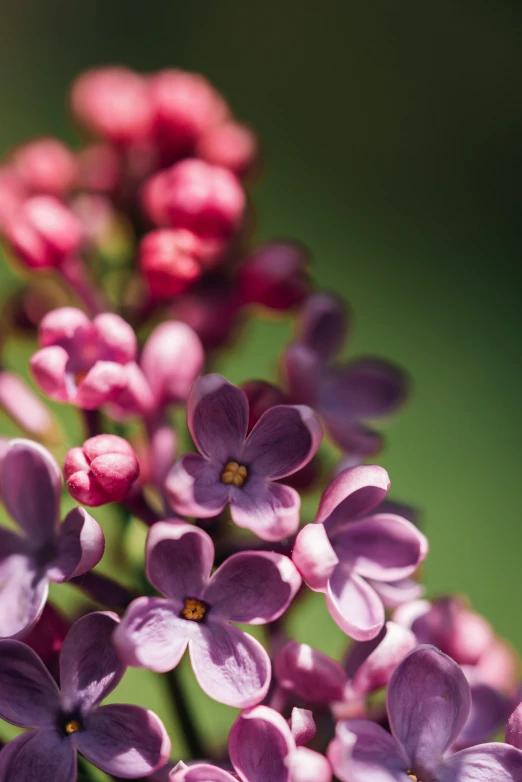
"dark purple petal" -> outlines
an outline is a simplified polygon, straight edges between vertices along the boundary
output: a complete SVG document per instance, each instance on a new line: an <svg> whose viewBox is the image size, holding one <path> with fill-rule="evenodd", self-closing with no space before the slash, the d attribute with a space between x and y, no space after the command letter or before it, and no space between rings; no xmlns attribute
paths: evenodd
<svg viewBox="0 0 522 782"><path fill-rule="evenodd" d="M295 743L288 725L284 718L277 712L265 706L258 706L242 712L232 727L229 736L229 754L234 767L242 779L252 782L289 782L289 773L284 761L288 754L295 749Z"/></svg>
<svg viewBox="0 0 522 782"><path fill-rule="evenodd" d="M492 740L498 732L504 729L512 710L512 700L504 694L487 684L476 682L470 684L472 698L470 715L462 732L453 746L453 750L462 749L484 743ZM506 734L506 742L514 744L513 740L509 742Z"/></svg>
<svg viewBox="0 0 522 782"><path fill-rule="evenodd" d="M381 467L373 465L360 465L344 470L336 476L323 493L315 522L325 522L329 531L334 529L337 525L346 523L367 514L372 510L385 498L390 486L390 482L387 472Z"/></svg>
<svg viewBox="0 0 522 782"><path fill-rule="evenodd" d="M389 682L387 693L387 708L391 731L404 749L410 761L414 773L432 769L436 766L446 750L458 737L465 725L469 715L471 704L470 687L460 667L450 658L432 646L421 646L408 654L396 668Z"/></svg>
<svg viewBox="0 0 522 782"><path fill-rule="evenodd" d="M60 694L55 682L36 653L26 645L16 640L2 640L0 644L0 718L21 727L36 727L53 726L60 707Z"/></svg>
<svg viewBox="0 0 522 782"><path fill-rule="evenodd" d="M322 431L321 424L311 408L303 405L278 405L267 410L261 417L247 438L242 458L250 476L258 476L278 480L292 474L306 465L317 451L322 439Z"/></svg>
<svg viewBox="0 0 522 782"><path fill-rule="evenodd" d="M337 723L336 736L329 746L327 755L336 776L343 782L408 782L408 760L395 739L380 726L368 720L345 720Z"/></svg>
<svg viewBox="0 0 522 782"><path fill-rule="evenodd" d="M204 594L204 600L211 605L213 615L234 622L252 624L264 624L278 618L288 607L301 584L301 578L295 566L287 556L272 552L252 552L239 552L229 557L213 575Z"/></svg>
<svg viewBox="0 0 522 782"><path fill-rule="evenodd" d="M279 541L294 534L297 530L299 525L300 496L296 490L288 486L260 479L252 478L241 488L232 487L230 502L231 506L230 510L232 519L239 527L249 529L265 541Z"/></svg>
<svg viewBox="0 0 522 782"><path fill-rule="evenodd" d="M349 314L345 303L341 298L331 294L320 292L310 296L301 310L297 326L297 341L306 345L320 356L323 361L331 359L338 353L347 337L349 324Z"/></svg>
<svg viewBox="0 0 522 782"><path fill-rule="evenodd" d="M181 608L185 597L201 598L210 576L214 558L214 546L209 535L193 525L178 520L158 522L151 527L148 534L146 546L146 571L148 580L160 593L181 603Z"/></svg>
<svg viewBox="0 0 522 782"><path fill-rule="evenodd" d="M322 379L320 391L320 408L332 414L354 419L375 418L392 412L405 398L407 391L407 380L403 371L398 367L383 360L362 358L328 372Z"/></svg>
<svg viewBox="0 0 522 782"><path fill-rule="evenodd" d="M41 544L53 539L58 522L62 485L63 481L61 471L51 454L43 446L28 440L16 439L11 441L9 448L3 459L0 474L0 494L8 512L30 539L35 548Z"/></svg>
<svg viewBox="0 0 522 782"><path fill-rule="evenodd" d="M93 612L77 620L70 629L64 641L60 656L60 678L64 709L79 709L85 714L111 692L117 686L125 671L126 666L119 658L111 641L111 637L120 620L118 616L110 612Z"/></svg>
<svg viewBox="0 0 522 782"><path fill-rule="evenodd" d="M74 743L61 737L55 729L39 729L21 735L9 742L0 754L0 782L66 782L76 782L77 776L77 763Z"/></svg>
<svg viewBox="0 0 522 782"><path fill-rule="evenodd" d="M394 622L388 621L379 634L373 640L352 644L348 652L344 666L346 673L351 680L352 691L359 695L364 696L387 685L390 677L397 664L411 651L417 646L415 635L408 629Z"/></svg>
<svg viewBox="0 0 522 782"><path fill-rule="evenodd" d="M167 477L166 484L166 492L171 507L178 513L185 516L194 516L200 518L205 518L214 516L221 512L229 501L230 486L224 484L221 480L222 465L217 466L198 454L185 454L173 467Z"/></svg>
<svg viewBox="0 0 522 782"><path fill-rule="evenodd" d="M178 764L178 766L172 770L169 776L169 782L237 782L237 777L232 775L224 770L206 763L198 763L189 766Z"/></svg>
<svg viewBox="0 0 522 782"><path fill-rule="evenodd" d="M345 672L340 664L318 650L313 648L306 644L298 644L295 639L291 639L283 647L276 656L274 663L275 674L280 687L295 694L306 703L313 705L325 705L332 702L342 700L347 679Z"/></svg>
<svg viewBox="0 0 522 782"><path fill-rule="evenodd" d="M387 582L404 579L412 574L427 555L428 545L426 538L413 524L397 516L385 514L378 514L358 521L354 521L340 528L333 538L333 546L340 561L349 566L361 576L375 580Z"/></svg>
<svg viewBox="0 0 522 782"><path fill-rule="evenodd" d="M284 369L292 400L298 403L317 408L320 383L323 370L323 363L320 358L312 349L300 344L290 344L283 355Z"/></svg>
<svg viewBox="0 0 522 782"><path fill-rule="evenodd" d="M131 603L113 636L113 642L121 658L126 664L159 672L166 672L177 666L185 651L191 631L192 623L179 617L182 605L175 605L172 601L151 597L141 597Z"/></svg>
<svg viewBox="0 0 522 782"><path fill-rule="evenodd" d="M103 532L98 524L85 509L78 507L70 511L60 526L57 541L58 552L56 558L47 566L47 575L51 580L59 583L85 573L97 565L104 553L105 541Z"/></svg>
<svg viewBox="0 0 522 782"><path fill-rule="evenodd" d="M190 433L199 451L205 456L216 462L222 462L223 466L230 460L238 461L247 434L248 416L248 403L245 393L239 388L231 384L218 374L209 374L198 379L193 386L187 402L187 421Z"/></svg>
<svg viewBox="0 0 522 782"><path fill-rule="evenodd" d="M442 782L520 782L522 778L522 751L508 745L499 743L490 743L461 751L445 759L437 769L437 781Z"/></svg>
<svg viewBox="0 0 522 782"><path fill-rule="evenodd" d="M49 581L43 569L37 566L32 557L21 554L12 554L0 562L0 637L11 637L22 638L26 636L38 621L47 600Z"/></svg>
<svg viewBox="0 0 522 782"><path fill-rule="evenodd" d="M260 702L266 695L270 682L271 667L269 658L263 646L255 639L234 626L212 621L210 617L208 624L191 623L200 631L193 634L189 642L189 651L194 672L200 686L210 697L222 703L239 708L246 708Z"/></svg>
<svg viewBox="0 0 522 782"><path fill-rule="evenodd" d="M343 410L330 409L318 402L317 409L321 416L327 432L336 445L352 457L357 458L359 462L376 456L383 448L383 436L358 421L346 415Z"/></svg>
<svg viewBox="0 0 522 782"><path fill-rule="evenodd" d="M93 764L107 773L125 778L135 778L149 775L166 763L170 752L171 744L163 724L154 713L138 706L129 705L112 704L93 710L85 720L85 730L78 732L76 736L78 750Z"/></svg>
<svg viewBox="0 0 522 782"><path fill-rule="evenodd" d="M384 624L385 618L384 608L380 599L372 588L363 578L339 565L332 574L329 583L327 597L327 605L332 617L341 628L351 637L360 641L365 641L374 638L380 631Z"/></svg>

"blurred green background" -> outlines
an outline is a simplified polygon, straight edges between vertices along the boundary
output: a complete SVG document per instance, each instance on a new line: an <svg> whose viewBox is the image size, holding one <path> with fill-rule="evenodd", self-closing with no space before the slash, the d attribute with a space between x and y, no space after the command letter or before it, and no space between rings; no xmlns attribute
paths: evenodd
<svg viewBox="0 0 522 782"><path fill-rule="evenodd" d="M522 650L520 565L522 541L520 455L522 432L520 409L522 311L520 306L522 79L522 5L517 2L426 2L271 0L219 0L215 2L66 0L0 0L0 150L40 134L55 134L75 144L79 140L65 112L65 94L72 77L88 66L117 61L145 71L172 65L203 72L224 92L239 117L257 128L265 148L266 170L252 194L258 214L257 237L292 236L306 243L314 253L314 275L321 286L343 292L355 310L355 328L348 352L381 355L405 365L413 377L414 395L408 407L386 426L389 442L379 461L390 471L394 497L422 507L431 549L424 573L429 593L461 591L494 623L496 630ZM235 354L224 357L221 367L234 382L274 374L277 353L291 331L288 321L255 320ZM298 637L333 653L342 649L343 639L317 599L293 627ZM209 734L222 735L232 710L217 727L214 707L204 698L203 717ZM159 686L139 699L165 714Z"/></svg>

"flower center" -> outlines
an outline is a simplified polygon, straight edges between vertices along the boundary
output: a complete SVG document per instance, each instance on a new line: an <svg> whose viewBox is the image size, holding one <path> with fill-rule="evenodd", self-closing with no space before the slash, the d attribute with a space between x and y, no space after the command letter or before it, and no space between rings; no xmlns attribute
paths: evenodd
<svg viewBox="0 0 522 782"><path fill-rule="evenodd" d="M408 778L409 778L415 782L422 782L415 774L406 772L408 773Z"/></svg>
<svg viewBox="0 0 522 782"><path fill-rule="evenodd" d="M230 461L225 466L221 475L221 480L224 484L228 485L232 484L239 488L242 486L247 476L247 471L246 467L234 461Z"/></svg>
<svg viewBox="0 0 522 782"><path fill-rule="evenodd" d="M193 598L185 598L184 607L181 611L180 616L185 619L191 621L200 622L204 619L209 607L207 604L200 600Z"/></svg>
<svg viewBox="0 0 522 782"><path fill-rule="evenodd" d="M82 731L82 726L80 722L73 719L68 721L65 725L65 733L69 735L75 732Z"/></svg>
<svg viewBox="0 0 522 782"><path fill-rule="evenodd" d="M88 373L87 371L83 370L84 371L79 371L74 374L74 381L76 386L79 386L82 381L84 380Z"/></svg>

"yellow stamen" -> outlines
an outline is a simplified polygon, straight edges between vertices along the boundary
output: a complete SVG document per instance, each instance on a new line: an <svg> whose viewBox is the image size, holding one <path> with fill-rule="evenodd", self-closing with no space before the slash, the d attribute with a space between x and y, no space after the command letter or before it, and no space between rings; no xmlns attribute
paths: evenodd
<svg viewBox="0 0 522 782"><path fill-rule="evenodd" d="M82 381L84 380L88 373L87 371L79 371L75 373L74 377L74 381L76 386L79 386Z"/></svg>
<svg viewBox="0 0 522 782"><path fill-rule="evenodd" d="M224 484L229 485L233 484L238 488L242 486L247 476L247 471L246 467L234 461L230 461L225 466L221 475L221 480Z"/></svg>
<svg viewBox="0 0 522 782"><path fill-rule="evenodd" d="M415 782L420 782L417 777L416 775L412 774L408 774L408 777Z"/></svg>
<svg viewBox="0 0 522 782"><path fill-rule="evenodd" d="M65 724L65 730L66 734L71 734L78 731L82 730L82 725L76 720L71 720Z"/></svg>
<svg viewBox="0 0 522 782"><path fill-rule="evenodd" d="M187 620L199 622L203 620L207 611L207 606L204 602L194 598L186 598L184 607L181 612L181 617Z"/></svg>

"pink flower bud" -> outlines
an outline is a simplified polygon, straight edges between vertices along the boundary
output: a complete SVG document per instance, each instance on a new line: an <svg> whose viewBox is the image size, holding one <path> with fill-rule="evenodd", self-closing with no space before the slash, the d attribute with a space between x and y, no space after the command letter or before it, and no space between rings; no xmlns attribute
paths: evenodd
<svg viewBox="0 0 522 782"><path fill-rule="evenodd" d="M167 321L156 327L149 337L143 349L140 362L144 374L148 381L158 408L171 404L182 403L186 401L193 383L200 373L204 362L204 352L199 338L189 326L181 322Z"/></svg>
<svg viewBox="0 0 522 782"><path fill-rule="evenodd" d="M113 193L117 188L122 176L122 161L117 149L108 144L98 143L86 147L80 152L79 161L80 170L79 175L80 186L85 190L103 193Z"/></svg>
<svg viewBox="0 0 522 782"><path fill-rule="evenodd" d="M24 263L33 268L46 268L60 265L69 257L78 251L83 238L82 224L67 207L52 196L42 195L28 198L20 209L8 222L5 228L6 235L15 253Z"/></svg>
<svg viewBox="0 0 522 782"><path fill-rule="evenodd" d="M41 138L28 143L15 150L12 158L14 166L28 190L37 194L48 194L59 198L67 195L76 183L78 175L78 163L73 153L67 146L57 139L51 138Z"/></svg>
<svg viewBox="0 0 522 782"><path fill-rule="evenodd" d="M192 232L182 229L177 230L161 229L149 233L142 239L139 250L139 254L141 269L146 279L151 295L158 299L165 299L180 295L200 278L202 270L197 258L199 246L198 238Z"/></svg>
<svg viewBox="0 0 522 782"><path fill-rule="evenodd" d="M80 75L73 84L71 94L72 111L79 123L94 134L118 144L127 144L147 137L152 130L153 116L152 106L146 80L136 73L122 66L111 66L88 70Z"/></svg>
<svg viewBox="0 0 522 782"><path fill-rule="evenodd" d="M3 166L0 169L0 230L3 230L8 223L20 208L27 196L27 192L24 184L20 176L13 167Z"/></svg>
<svg viewBox="0 0 522 782"><path fill-rule="evenodd" d="M229 120L218 125L210 127L200 138L196 146L196 154L207 162L228 169L241 178L251 171L256 161L259 152L257 138L251 129L233 120Z"/></svg>
<svg viewBox="0 0 522 782"><path fill-rule="evenodd" d="M114 435L102 434L86 440L82 448L73 448L67 454L64 465L64 473L69 491L75 500L85 505L96 506L124 499L139 474L139 463L131 445L124 439Z"/></svg>
<svg viewBox="0 0 522 782"><path fill-rule="evenodd" d="M228 341L233 334L240 315L241 303L235 291L226 280L216 275L208 278L206 286L202 282L196 291L190 291L175 301L172 310L172 316L177 320L181 320L192 328L196 333L206 349L212 349L220 347Z"/></svg>
<svg viewBox="0 0 522 782"><path fill-rule="evenodd" d="M238 271L238 283L245 302L259 304L277 310L286 310L303 302L309 293L311 286L306 271L309 259L307 251L297 243L288 241L278 241L264 244L252 252L243 262Z"/></svg>
<svg viewBox="0 0 522 782"><path fill-rule="evenodd" d="M323 653L305 644L300 644L293 639L286 643L277 656L274 665L275 674L280 687L296 695L308 704L323 705L343 699L347 678L342 666Z"/></svg>

